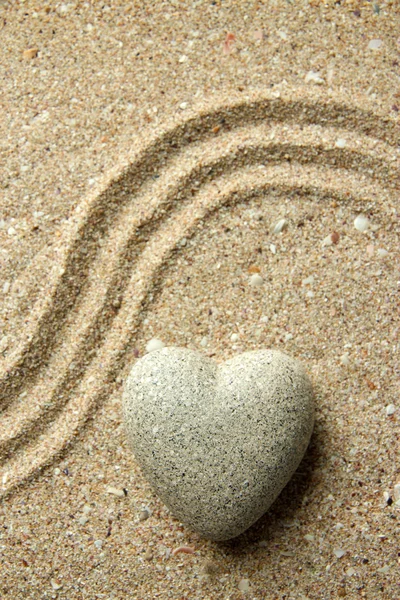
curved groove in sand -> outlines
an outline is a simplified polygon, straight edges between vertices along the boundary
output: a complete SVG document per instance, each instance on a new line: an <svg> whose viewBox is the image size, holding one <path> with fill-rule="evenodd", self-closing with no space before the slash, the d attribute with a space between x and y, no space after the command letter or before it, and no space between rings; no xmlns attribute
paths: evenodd
<svg viewBox="0 0 400 600"><path fill-rule="evenodd" d="M185 199L190 189L204 184L210 177L214 179L220 175L230 173L241 165L264 164L278 164L282 162L293 162L304 165L320 165L337 169L344 168L353 170L366 177L373 177L383 183L391 178L393 166L387 166L382 157L372 157L354 150L340 150L322 145L312 147L300 144L271 144L257 145L250 139L232 148L231 152L199 166L193 163L186 174L179 178L177 182L157 204L156 208L140 220L128 213L137 210L137 206L128 205L129 212L120 210L120 214L115 216L116 225L108 227L107 237L117 249L122 248L116 257L112 257L109 262L100 256L107 251L101 247L86 253L83 248L74 256L75 260L85 254L83 268L73 269L68 268L69 257L75 253L75 242L67 255L67 266L63 267L60 285L65 294L67 308L76 310L78 304L84 304L83 313L94 309L88 305L86 287L92 288L92 296L96 296L95 314L98 308L98 295L105 295L102 305L112 312L112 307L118 300L117 296L121 293L124 283L118 280L123 269L115 270L116 276L105 291L100 279L96 282L90 281L88 270L93 271L95 263L106 263L109 272L111 263L132 261L140 251L140 244L136 243L138 238L142 238L154 231L154 224L168 217L169 212L175 210L174 203L177 198ZM53 359L58 339L53 330L52 344L46 345L46 356L42 353L41 357L31 369L24 382L25 386L28 381L34 383L39 366L47 368ZM107 326L106 322L100 323L104 316L98 315L99 323L93 325L91 335L87 334L85 343L88 350L95 342L99 332ZM0 408L3 410L19 397L20 388L15 386L6 394L0 395ZM58 323L58 334L68 326L68 310ZM39 322L36 337L43 341L44 336ZM57 320L60 315L55 301L56 309L51 318ZM69 290L64 289L63 282L64 277L70 282ZM150 196L157 197L157 191L152 186ZM128 237L125 222L131 222ZM7 380L0 381L6 390ZM46 310L45 316L46 322L50 318ZM125 252L125 259L120 256ZM161 215L156 213L162 209ZM72 297L75 302L68 301ZM141 205L147 206L142 200Z"/></svg>
<svg viewBox="0 0 400 600"><path fill-rule="evenodd" d="M182 237L189 237L199 221L224 206L251 198L274 187L284 194L295 190L303 197L315 190L320 196L361 204L369 197L372 202L377 184L386 184L396 171L394 161L385 159L386 152L364 154L355 147L339 151L330 144L297 142L262 142L245 127L244 123L254 128L272 121L324 125L329 122L330 128L349 129L370 136L371 132L379 139L392 142L388 129L389 122L358 110L333 104L328 106L268 99L249 105L237 105L204 114L173 127L157 139L85 206L76 211L75 221L65 234L62 270L54 272L50 288L35 308L36 316L25 345L7 366L2 378L3 429L0 433L0 456L5 459L2 482L4 494L46 464L68 444L106 392L110 381L122 366L124 356L134 337L141 310L150 303L149 296L167 260ZM232 137L232 147L226 152L228 140L209 133L222 119L226 138ZM280 178L289 168L293 174L294 187L284 188ZM229 176L242 168L241 187L229 183ZM179 161L180 177L170 177L174 161ZM205 165L198 158L207 144L209 159ZM347 170L358 173L360 179L356 187ZM144 269L147 274L145 280L134 278ZM219 150L222 141L225 145L225 155ZM30 459L21 462L21 451ZM152 179L161 169L160 181ZM321 184L313 187L309 184L313 179ZM190 223L183 231L180 223Z"/></svg>
<svg viewBox="0 0 400 600"><path fill-rule="evenodd" d="M96 238L108 227L109 223L135 189L137 190L169 162L173 156L193 143L215 137L214 131L217 126L226 131L244 126L270 122L283 122L304 125L316 125L352 131L381 140L396 147L397 141L391 119L334 101L328 102L315 102L277 98L263 98L252 102L236 103L225 102L214 110L198 115L171 127L151 141L143 151L96 195L88 197L88 205L77 209L65 234L64 258L59 257L64 264L62 272L55 272L47 290L37 302L32 315L32 325L26 328L24 340L0 369L0 406L10 394L19 394L24 384L24 380L35 372L51 354L54 334L73 306L79 293L80 284L87 274L91 261L97 250ZM132 184L131 194L127 192L126 185L128 181ZM107 201L111 198L119 198L119 202ZM43 352L43 344L47 350Z"/></svg>

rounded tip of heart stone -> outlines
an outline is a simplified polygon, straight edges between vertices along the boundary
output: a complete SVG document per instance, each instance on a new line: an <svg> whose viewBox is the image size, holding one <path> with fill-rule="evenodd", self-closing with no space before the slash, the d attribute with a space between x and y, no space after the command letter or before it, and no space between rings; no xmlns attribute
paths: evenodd
<svg viewBox="0 0 400 600"><path fill-rule="evenodd" d="M298 467L310 440L314 421L313 393L311 383L303 367L297 360L275 350L262 350L247 352L219 364L197 352L183 348L166 347L147 354L135 363L126 382L123 397L124 418L128 437L137 460L149 482L174 515L191 529L212 540L221 541L235 537L245 531L267 511Z"/></svg>

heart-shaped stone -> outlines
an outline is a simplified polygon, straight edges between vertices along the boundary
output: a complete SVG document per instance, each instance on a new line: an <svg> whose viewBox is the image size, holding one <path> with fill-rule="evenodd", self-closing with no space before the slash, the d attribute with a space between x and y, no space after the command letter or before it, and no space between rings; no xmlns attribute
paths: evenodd
<svg viewBox="0 0 400 600"><path fill-rule="evenodd" d="M259 519L275 500L298 466L310 440L314 419L312 386L300 362L278 351L266 350L248 352L237 356L220 365L199 353L183 348L167 347L152 352L137 361L127 379L123 397L123 408L128 437L139 465L156 492L177 518L203 536L215 540L224 540L237 536Z"/></svg>

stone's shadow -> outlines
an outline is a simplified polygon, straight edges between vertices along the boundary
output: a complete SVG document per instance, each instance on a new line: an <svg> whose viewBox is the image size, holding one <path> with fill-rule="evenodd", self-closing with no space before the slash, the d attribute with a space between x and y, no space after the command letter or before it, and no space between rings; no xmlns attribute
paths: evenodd
<svg viewBox="0 0 400 600"><path fill-rule="evenodd" d="M303 500L311 486L314 472L321 463L325 461L325 454L322 447L326 445L326 433L322 422L316 420L314 430L307 450L296 472L267 512L245 532L237 537L224 542L215 542L218 548L233 558L248 553L249 547L261 541L271 541L282 533L282 521L289 521L294 519L301 508Z"/></svg>

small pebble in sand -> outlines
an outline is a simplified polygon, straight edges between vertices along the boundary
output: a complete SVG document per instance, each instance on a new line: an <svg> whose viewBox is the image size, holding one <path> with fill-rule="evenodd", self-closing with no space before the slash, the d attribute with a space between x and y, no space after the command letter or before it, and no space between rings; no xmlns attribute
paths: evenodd
<svg viewBox="0 0 400 600"><path fill-rule="evenodd" d="M259 267L256 265L250 265L247 271L248 271L249 274L260 273L261 271L260 267Z"/></svg>
<svg viewBox="0 0 400 600"><path fill-rule="evenodd" d="M257 30L253 32L253 38L256 40L264 40L268 37L267 36L262 30Z"/></svg>
<svg viewBox="0 0 400 600"><path fill-rule="evenodd" d="M11 285L9 281L5 281L3 285L3 293L6 294L9 292Z"/></svg>
<svg viewBox="0 0 400 600"><path fill-rule="evenodd" d="M385 491L383 492L383 496L385 503L389 506L391 506L393 504L393 500L389 492Z"/></svg>
<svg viewBox="0 0 400 600"><path fill-rule="evenodd" d="M236 333L233 333L230 338L232 342L234 342L238 341L239 337L240 336Z"/></svg>
<svg viewBox="0 0 400 600"><path fill-rule="evenodd" d="M342 558L345 554L345 551L343 549L337 548L333 550L334 555L338 558Z"/></svg>
<svg viewBox="0 0 400 600"><path fill-rule="evenodd" d="M343 149L346 145L346 140L342 138L340 138L336 141L335 146L338 148Z"/></svg>
<svg viewBox="0 0 400 600"><path fill-rule="evenodd" d="M38 53L38 48L30 48L23 51L23 57L26 59L30 60L37 57Z"/></svg>
<svg viewBox="0 0 400 600"><path fill-rule="evenodd" d="M396 408L394 404L388 404L390 405L386 406L386 414L387 416L391 416L395 413L396 409Z"/></svg>
<svg viewBox="0 0 400 600"><path fill-rule="evenodd" d="M223 47L223 54L227 55L231 53L233 51L234 47L234 43L236 38L234 34L230 32L228 32L225 39Z"/></svg>
<svg viewBox="0 0 400 600"><path fill-rule="evenodd" d="M142 522L148 519L150 515L150 513L148 509L144 509L140 511L139 516L139 521L143 521Z"/></svg>
<svg viewBox="0 0 400 600"><path fill-rule="evenodd" d="M161 340L154 338L153 337L146 345L146 352L149 353L159 349L161 349L165 347L165 345Z"/></svg>
<svg viewBox="0 0 400 600"><path fill-rule="evenodd" d="M263 284L263 279L257 272L250 277L250 285L254 287L261 287Z"/></svg>
<svg viewBox="0 0 400 600"><path fill-rule="evenodd" d="M368 218L363 215L359 215L355 218L354 222L354 226L357 230L361 232L365 232L369 227L370 223L368 219Z"/></svg>
<svg viewBox="0 0 400 600"><path fill-rule="evenodd" d="M368 45L368 49L376 50L381 48L381 47L383 43L381 39L371 39Z"/></svg>
<svg viewBox="0 0 400 600"><path fill-rule="evenodd" d="M245 593L250 591L250 584L249 579L242 579L239 583L238 588L241 592Z"/></svg>
<svg viewBox="0 0 400 600"><path fill-rule="evenodd" d="M118 497L123 498L125 495L123 490L113 487L107 487L106 492L108 494L114 495Z"/></svg>
<svg viewBox="0 0 400 600"><path fill-rule="evenodd" d="M344 353L340 358L340 361L343 365L348 366L350 363L349 355L348 353Z"/></svg>

